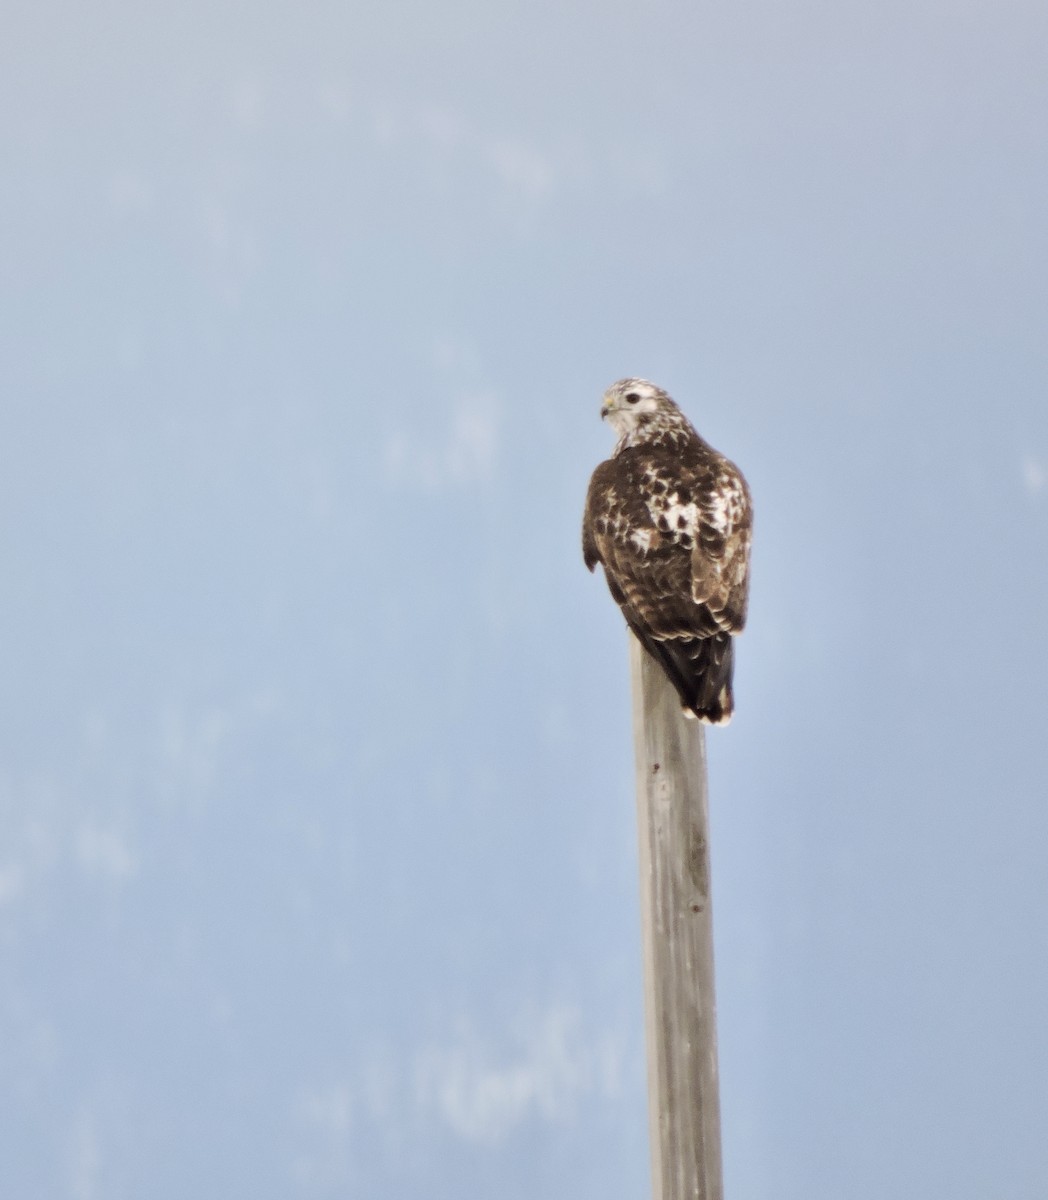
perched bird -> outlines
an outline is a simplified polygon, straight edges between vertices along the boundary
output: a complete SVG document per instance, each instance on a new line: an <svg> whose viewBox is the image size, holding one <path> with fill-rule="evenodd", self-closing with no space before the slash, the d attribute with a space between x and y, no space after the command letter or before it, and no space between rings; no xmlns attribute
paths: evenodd
<svg viewBox="0 0 1048 1200"><path fill-rule="evenodd" d="M601 413L619 436L611 457L596 468L589 485L583 523L583 557L591 572L601 562L609 589L641 644L659 663L679 694L684 714L711 724L726 724L733 714L733 637L744 629L747 609L752 518L749 488L736 466L702 439L666 391L643 379L627 378L613 384L604 395Z"/></svg>

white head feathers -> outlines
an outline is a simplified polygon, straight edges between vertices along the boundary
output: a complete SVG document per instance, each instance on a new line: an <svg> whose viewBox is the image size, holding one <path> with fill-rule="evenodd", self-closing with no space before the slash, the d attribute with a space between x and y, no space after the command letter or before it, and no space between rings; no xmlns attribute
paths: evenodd
<svg viewBox="0 0 1048 1200"><path fill-rule="evenodd" d="M615 454L628 446L667 436L670 440L677 436L693 436L694 432L687 419L667 393L649 381L638 378L625 378L612 385L604 394L600 415L609 421L618 436Z"/></svg>

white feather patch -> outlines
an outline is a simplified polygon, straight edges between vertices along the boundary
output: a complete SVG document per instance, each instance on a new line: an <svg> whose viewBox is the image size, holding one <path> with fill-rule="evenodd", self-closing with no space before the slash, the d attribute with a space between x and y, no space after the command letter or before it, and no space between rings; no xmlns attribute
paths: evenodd
<svg viewBox="0 0 1048 1200"><path fill-rule="evenodd" d="M716 490L710 493L706 513L707 523L723 536L728 536L743 517L744 495L736 480L729 475L722 475L718 478Z"/></svg>
<svg viewBox="0 0 1048 1200"><path fill-rule="evenodd" d="M730 495L723 489L712 494L710 498L710 504L707 514L709 524L721 534L727 534L731 526L729 513L730 507Z"/></svg>
<svg viewBox="0 0 1048 1200"><path fill-rule="evenodd" d="M694 536L697 526L699 517L697 505L693 502L681 503L677 493L669 497L666 506L660 510L659 515L665 518L668 523L670 531L679 531Z"/></svg>

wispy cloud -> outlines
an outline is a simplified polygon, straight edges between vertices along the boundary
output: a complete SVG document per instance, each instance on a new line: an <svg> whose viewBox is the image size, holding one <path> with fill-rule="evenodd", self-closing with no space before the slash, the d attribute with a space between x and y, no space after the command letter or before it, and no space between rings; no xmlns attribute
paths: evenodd
<svg viewBox="0 0 1048 1200"><path fill-rule="evenodd" d="M580 1014L570 1006L556 1006L516 1034L509 1047L495 1047L466 1026L449 1045L427 1047L419 1056L416 1068L416 1100L422 1109L437 1116L453 1133L468 1142L489 1143L500 1142L525 1122L536 1119L550 1123L566 1123L571 1119L579 1102L588 1095L617 1095L622 1081L622 1046L610 1037L595 1042L582 1036Z"/></svg>
<svg viewBox="0 0 1048 1200"><path fill-rule="evenodd" d="M180 704L167 706L161 716L160 743L160 759L165 775L165 782L182 795L208 793L213 786L222 754L233 728L233 716L228 708L215 705L201 711L194 711Z"/></svg>
<svg viewBox="0 0 1048 1200"><path fill-rule="evenodd" d="M54 877L66 858L68 835L63 824L63 815L70 801L68 794L53 777L40 775L27 779L0 778L0 844L3 848L4 860L0 865L0 912L16 920L23 906L46 881Z"/></svg>
<svg viewBox="0 0 1048 1200"><path fill-rule="evenodd" d="M450 109L438 106L431 106L422 109L418 115L418 125L431 150L446 155L451 155L468 147L473 139L469 125L462 114Z"/></svg>
<svg viewBox="0 0 1048 1200"><path fill-rule="evenodd" d="M480 172L505 196L530 211L545 204L557 190L566 169L552 150L469 118L460 111L437 104L398 105L382 102L373 106L367 126L372 142L386 151L395 151L439 171L444 181L459 177L472 188Z"/></svg>
<svg viewBox="0 0 1048 1200"><path fill-rule="evenodd" d="M553 192L556 176L552 160L532 146L499 139L488 143L485 148L486 155L500 181L508 188L533 203L543 201Z"/></svg>
<svg viewBox="0 0 1048 1200"><path fill-rule="evenodd" d="M80 829L76 839L75 852L77 860L87 875L120 884L138 874L139 864L138 857L131 845L127 831L114 827L104 828L93 825L86 825Z"/></svg>
<svg viewBox="0 0 1048 1200"><path fill-rule="evenodd" d="M463 397L452 407L445 431L429 442L416 430L400 429L388 438L384 456L386 480L397 486L429 493L486 482L493 474L499 451L498 406L489 394Z"/></svg>
<svg viewBox="0 0 1048 1200"><path fill-rule="evenodd" d="M443 375L453 378L480 378L482 369L480 355L473 344L451 336L440 335L434 338L429 346L429 355L435 368Z"/></svg>
<svg viewBox="0 0 1048 1200"><path fill-rule="evenodd" d="M0 866L0 909L12 902L19 897L25 886L25 869L18 864L11 863Z"/></svg>
<svg viewBox="0 0 1048 1200"><path fill-rule="evenodd" d="M354 1096L351 1087L344 1081L336 1081L302 1092L296 1106L297 1122L306 1134L306 1143L294 1160L294 1175L299 1185L307 1191L328 1193L332 1189L342 1188L350 1178L352 1166L352 1136L354 1125Z"/></svg>
<svg viewBox="0 0 1048 1200"><path fill-rule="evenodd" d="M1031 497L1036 497L1043 491L1048 483L1048 470L1042 462L1028 454L1024 458L1022 464L1022 478L1026 490Z"/></svg>
<svg viewBox="0 0 1048 1200"><path fill-rule="evenodd" d="M363 131L372 144L434 174L443 187L458 182L474 196L479 182L482 195L498 198L504 217L530 219L552 208L554 202L569 196L601 195L645 201L667 196L674 183L665 156L645 142L623 142L619 136L600 142L585 142L561 135L531 136L499 124L486 115L468 114L444 104L389 98L366 101Z"/></svg>
<svg viewBox="0 0 1048 1200"><path fill-rule="evenodd" d="M352 1074L301 1089L293 1103L299 1142L294 1173L303 1189L319 1193L351 1185L361 1141L382 1142L392 1154L422 1134L450 1137L472 1146L493 1146L505 1142L532 1123L569 1127L582 1107L617 1100L624 1093L629 1041L617 1028L588 1029L577 1006L560 1001L519 1020L509 1030L480 1032L472 1019L463 1016L451 1036L415 1047L372 1049L364 1063Z"/></svg>

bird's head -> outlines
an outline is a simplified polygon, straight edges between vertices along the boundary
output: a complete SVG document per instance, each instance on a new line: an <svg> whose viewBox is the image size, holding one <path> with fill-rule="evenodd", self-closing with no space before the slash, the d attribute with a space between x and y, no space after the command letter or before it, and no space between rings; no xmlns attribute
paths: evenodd
<svg viewBox="0 0 1048 1200"><path fill-rule="evenodd" d="M630 435L642 434L650 428L652 432L673 427L680 423L686 423L676 404L665 391L649 381L637 378L625 378L612 385L604 394L601 410L602 418L607 419L620 439L633 440Z"/></svg>

